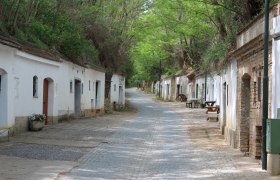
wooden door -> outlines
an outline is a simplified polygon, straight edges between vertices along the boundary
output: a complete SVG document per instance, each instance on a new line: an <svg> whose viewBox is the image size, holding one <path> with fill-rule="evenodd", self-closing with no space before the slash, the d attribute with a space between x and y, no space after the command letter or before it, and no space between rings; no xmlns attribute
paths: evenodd
<svg viewBox="0 0 280 180"><path fill-rule="evenodd" d="M47 118L48 112L48 97L49 81L46 79L44 79L43 92L43 114L47 115L46 116L46 120L45 123L47 126L48 122L48 116Z"/></svg>

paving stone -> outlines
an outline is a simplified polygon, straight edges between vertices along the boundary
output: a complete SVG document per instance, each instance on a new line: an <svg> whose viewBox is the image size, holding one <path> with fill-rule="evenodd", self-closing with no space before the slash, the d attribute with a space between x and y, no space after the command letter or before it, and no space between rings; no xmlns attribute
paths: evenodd
<svg viewBox="0 0 280 180"><path fill-rule="evenodd" d="M156 103L150 100L149 96L143 94L130 91L130 101L139 111L135 117L124 126L118 129L112 136L107 139L108 143L101 144L84 156L79 160L80 166L65 174L61 179L80 179L84 180L91 179L190 179L255 179L259 178L264 179L269 179L261 169L258 161L243 156L241 152L226 145L224 141L217 132L219 127L216 121L210 124L206 121L205 110L199 109L187 109L181 106L185 104L167 103Z"/></svg>
<svg viewBox="0 0 280 180"><path fill-rule="evenodd" d="M0 155L4 155L11 156L27 158L45 160L56 160L71 161L75 161L77 160L87 152L88 151L80 148L78 148L63 146L45 145L39 144L16 144L9 146L0 148Z"/></svg>

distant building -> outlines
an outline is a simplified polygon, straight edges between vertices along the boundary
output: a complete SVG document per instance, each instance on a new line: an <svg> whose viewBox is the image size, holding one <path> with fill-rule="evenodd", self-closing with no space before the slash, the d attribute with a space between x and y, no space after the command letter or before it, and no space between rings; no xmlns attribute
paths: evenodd
<svg viewBox="0 0 280 180"><path fill-rule="evenodd" d="M125 77L122 75L118 74L114 74L111 79L111 95L110 99L112 104L119 106L124 106L125 104Z"/></svg>

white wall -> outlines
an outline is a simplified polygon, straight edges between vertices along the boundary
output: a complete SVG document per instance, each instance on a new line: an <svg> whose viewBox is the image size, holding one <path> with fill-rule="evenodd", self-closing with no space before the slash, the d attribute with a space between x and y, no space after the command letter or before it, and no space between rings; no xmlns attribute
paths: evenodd
<svg viewBox="0 0 280 180"><path fill-rule="evenodd" d="M280 66L280 38L279 40L280 34L280 16L278 16L273 18L273 26L272 37L273 35L272 42L272 88L272 99L271 118L277 118L277 108L280 108L280 96L279 92L280 88L280 70L279 72Z"/></svg>
<svg viewBox="0 0 280 180"><path fill-rule="evenodd" d="M175 78L175 92L174 90L175 94L175 97L177 97L177 85L180 85L181 90L180 88L179 93L179 94L183 94L187 96L188 92L188 77L187 79L186 75L181 75L183 76L179 76Z"/></svg>
<svg viewBox="0 0 280 180"><path fill-rule="evenodd" d="M52 109L49 109L51 113L50 116L56 116L58 112L53 109L57 109L57 101L56 97L57 93L57 89L54 87L57 86L59 76L57 76L61 63L44 59L18 50L15 51L15 56L10 60L14 62L13 67L14 70L13 75L17 85L14 87L16 91L14 95L15 102L14 109L15 107L14 115L19 117L23 116L27 116L33 113L42 113L43 97L43 83L45 78L51 79L55 85L52 90L53 94L53 104ZM33 79L34 75L38 77L38 93L37 97L33 97Z"/></svg>
<svg viewBox="0 0 280 180"><path fill-rule="evenodd" d="M237 61L232 59L221 75L222 76L221 81L221 85L220 89L221 95L221 102L220 109L221 107L220 115L222 121L225 114L226 119L226 125L229 129L236 130L237 122L236 108L237 104ZM224 98L222 94L223 94L224 88L223 90L224 83L226 83L228 91L228 93L226 93L226 98ZM223 103L225 103L226 107L226 109L224 109ZM228 97L228 102L227 100Z"/></svg>
<svg viewBox="0 0 280 180"><path fill-rule="evenodd" d="M60 77L57 88L58 93L57 98L59 103L58 108L58 115L73 114L75 111L75 79L81 82L81 110L90 109L95 109L104 108L104 101L105 77L105 73L101 72L88 68L82 67L71 62L63 61L63 65L60 67L60 71L57 72L59 77ZM99 96L102 97L98 101L100 105L97 107L96 100L96 81L98 81L101 83L99 87ZM70 92L70 82L72 82L72 92ZM93 105L92 103L93 100Z"/></svg>
<svg viewBox="0 0 280 180"><path fill-rule="evenodd" d="M13 95L15 91L14 86L13 65L14 63L10 60L13 58L13 54L15 50L16 49L9 48L0 44L0 56L1 54L0 61L1 84L0 101L0 110L1 108L0 115L0 127L5 127L12 126L14 123L14 97Z"/></svg>
<svg viewBox="0 0 280 180"><path fill-rule="evenodd" d="M162 92L163 96L162 96L164 100L170 100L171 98L171 79L169 78L165 79L163 79Z"/></svg>
<svg viewBox="0 0 280 180"><path fill-rule="evenodd" d="M205 96L204 91L205 93L205 75L200 75L202 76L198 76L196 77L195 90L195 98L197 97L199 99L203 99L204 101Z"/></svg>
<svg viewBox="0 0 280 180"><path fill-rule="evenodd" d="M48 116L56 116L68 114L74 112L74 83L75 79L79 79L83 84L83 93L81 97L81 109L91 109L91 99L94 98L95 92L93 85L97 80L101 82L100 91L100 100L101 108L104 108L104 91L105 73L91 69L88 69L77 65L67 61L59 62L54 61L43 58L0 44L0 69L1 81L0 104L1 111L0 114L0 127L13 126L15 123L15 117L26 117L34 113L43 113L43 85L44 79L49 79L49 97ZM38 80L37 96L33 97L33 76L37 76ZM73 81L73 90L70 94L70 81ZM92 88L89 92L88 82L91 81Z"/></svg>
<svg viewBox="0 0 280 180"><path fill-rule="evenodd" d="M123 76L116 74L114 74L111 79L111 94L110 100L111 98L111 103L116 102L117 104L121 104L124 105L125 103L125 78Z"/></svg>
<svg viewBox="0 0 280 180"><path fill-rule="evenodd" d="M215 105L220 105L221 101L221 88L220 90L221 84L221 76L216 73L217 72L212 72L212 73L207 75L206 88L206 101L216 101ZM197 83L199 86L199 93L198 98L201 99L201 98L204 99L205 97L205 93L204 95L205 89L203 89L202 88L205 83L205 75L201 75L197 77L196 85ZM203 87L205 88L205 86Z"/></svg>

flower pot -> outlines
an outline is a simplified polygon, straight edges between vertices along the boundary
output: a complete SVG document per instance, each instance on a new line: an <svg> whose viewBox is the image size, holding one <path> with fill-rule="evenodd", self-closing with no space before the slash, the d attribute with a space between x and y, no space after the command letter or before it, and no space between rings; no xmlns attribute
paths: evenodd
<svg viewBox="0 0 280 180"><path fill-rule="evenodd" d="M39 131L43 129L44 125L44 121L33 121L29 120L29 130L32 131Z"/></svg>

